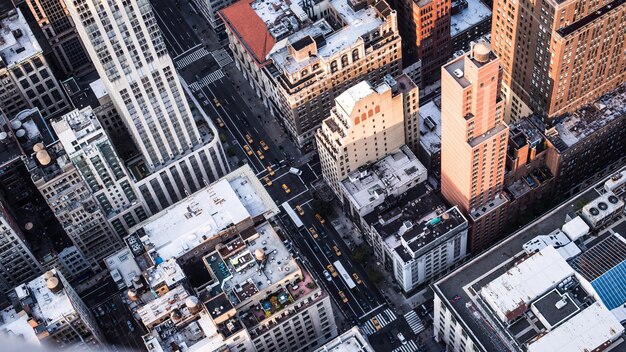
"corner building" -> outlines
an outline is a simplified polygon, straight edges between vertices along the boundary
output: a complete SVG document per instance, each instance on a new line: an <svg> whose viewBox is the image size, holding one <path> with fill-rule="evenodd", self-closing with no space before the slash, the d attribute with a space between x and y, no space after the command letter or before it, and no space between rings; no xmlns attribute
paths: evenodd
<svg viewBox="0 0 626 352"><path fill-rule="evenodd" d="M503 121L503 101L500 97L500 86L501 70L498 59L486 43L479 43L474 45L471 52L450 62L442 68L442 144L441 148L442 168L441 187L444 198L452 204L457 206L469 216L472 227L470 238L470 250L479 250L485 248L498 239L502 232L504 224L507 199L502 193L508 140L509 128Z"/></svg>
<svg viewBox="0 0 626 352"><path fill-rule="evenodd" d="M235 63L267 107L275 113L291 137L301 149L312 149L316 130L328 115L333 105L333 100L348 88L366 79L375 85L381 83L384 76L389 74L396 78L401 72L401 46L396 13L385 1L363 0L334 0L320 3L319 7L325 9L311 18L295 2L288 6L282 1L242 0L219 12L224 21Z"/></svg>

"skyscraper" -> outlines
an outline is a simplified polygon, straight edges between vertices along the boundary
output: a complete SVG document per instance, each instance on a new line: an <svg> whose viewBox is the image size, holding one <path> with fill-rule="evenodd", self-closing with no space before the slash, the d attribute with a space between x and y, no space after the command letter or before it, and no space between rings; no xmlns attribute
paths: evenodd
<svg viewBox="0 0 626 352"><path fill-rule="evenodd" d="M440 68L450 58L452 51L452 44L450 28L451 20L451 0L430 0L426 1L410 0L391 0L389 5L398 12L398 24L403 43L403 48L405 52L405 66L417 60L421 60L421 75L423 84L431 84L439 79Z"/></svg>
<svg viewBox="0 0 626 352"><path fill-rule="evenodd" d="M75 110L65 115L57 121L53 122L52 126L69 157L90 189L106 215L107 219L118 235L123 238L129 228L146 219L149 214L144 203L140 201L137 192L127 171L124 167L104 129L89 106L80 110Z"/></svg>
<svg viewBox="0 0 626 352"><path fill-rule="evenodd" d="M509 129L503 121L503 101L500 97L500 87L501 71L498 58L492 53L488 44L480 42L474 45L471 52L454 60L442 67L442 149L441 154L442 172L441 183L442 193L446 200L468 214L473 226L470 241L472 250L483 248L493 242L500 234L505 220L506 198L501 193L503 182Z"/></svg>
<svg viewBox="0 0 626 352"><path fill-rule="evenodd" d="M110 97L124 121L141 153L141 160L128 164L138 183L138 187L152 212L156 212L200 188L225 173L228 168L215 128L205 123L201 128L196 123L156 22L150 3L146 0L122 1L76 0L66 2L79 33Z"/></svg>
<svg viewBox="0 0 626 352"><path fill-rule="evenodd" d="M51 47L55 59L65 75L72 75L81 76L94 70L91 62L79 37L73 22L67 10L64 0L26 0L27 5L41 29Z"/></svg>
<svg viewBox="0 0 626 352"><path fill-rule="evenodd" d="M626 79L626 43L623 30L626 26L626 2L622 1L518 1L494 0L491 40L494 52L501 58L503 70L503 90L506 103L506 117L510 115L513 120L528 115L530 111L550 119L567 112L571 112L593 101L614 88Z"/></svg>

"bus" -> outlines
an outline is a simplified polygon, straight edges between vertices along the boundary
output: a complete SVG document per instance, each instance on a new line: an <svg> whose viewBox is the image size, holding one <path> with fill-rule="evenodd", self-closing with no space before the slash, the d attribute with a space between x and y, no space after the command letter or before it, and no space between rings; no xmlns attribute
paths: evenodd
<svg viewBox="0 0 626 352"><path fill-rule="evenodd" d="M338 260L333 263L333 264L336 270L340 275L343 280L350 289L352 289L357 286L356 285L349 274L348 274L343 266L339 260Z"/></svg>
<svg viewBox="0 0 626 352"><path fill-rule="evenodd" d="M288 202L283 202L282 206L287 214L298 229L302 227L304 225L294 210L289 204Z"/></svg>

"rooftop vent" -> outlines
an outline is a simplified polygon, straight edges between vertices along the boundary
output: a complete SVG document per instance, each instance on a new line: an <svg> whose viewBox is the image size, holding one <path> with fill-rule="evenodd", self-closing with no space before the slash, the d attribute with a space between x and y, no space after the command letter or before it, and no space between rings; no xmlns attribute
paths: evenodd
<svg viewBox="0 0 626 352"><path fill-rule="evenodd" d="M613 204L617 204L619 201L618 197L614 196L615 195L611 195L608 197L608 201Z"/></svg>
<svg viewBox="0 0 626 352"><path fill-rule="evenodd" d="M600 210L606 210L608 209L608 205L604 202L599 202L598 205L597 205Z"/></svg>
<svg viewBox="0 0 626 352"><path fill-rule="evenodd" d="M595 216L599 215L599 210L597 208L593 207L592 206L589 210L589 212L590 214Z"/></svg>

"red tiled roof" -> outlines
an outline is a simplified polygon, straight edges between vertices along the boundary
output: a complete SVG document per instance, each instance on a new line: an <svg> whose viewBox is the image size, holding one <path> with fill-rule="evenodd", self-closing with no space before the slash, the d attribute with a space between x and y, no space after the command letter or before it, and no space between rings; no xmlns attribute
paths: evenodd
<svg viewBox="0 0 626 352"><path fill-rule="evenodd" d="M241 0L221 10L219 13L224 22L239 38L248 52L254 57L258 65L264 65L267 55L276 42L269 32L267 26L262 20L254 11L250 5L255 0Z"/></svg>

